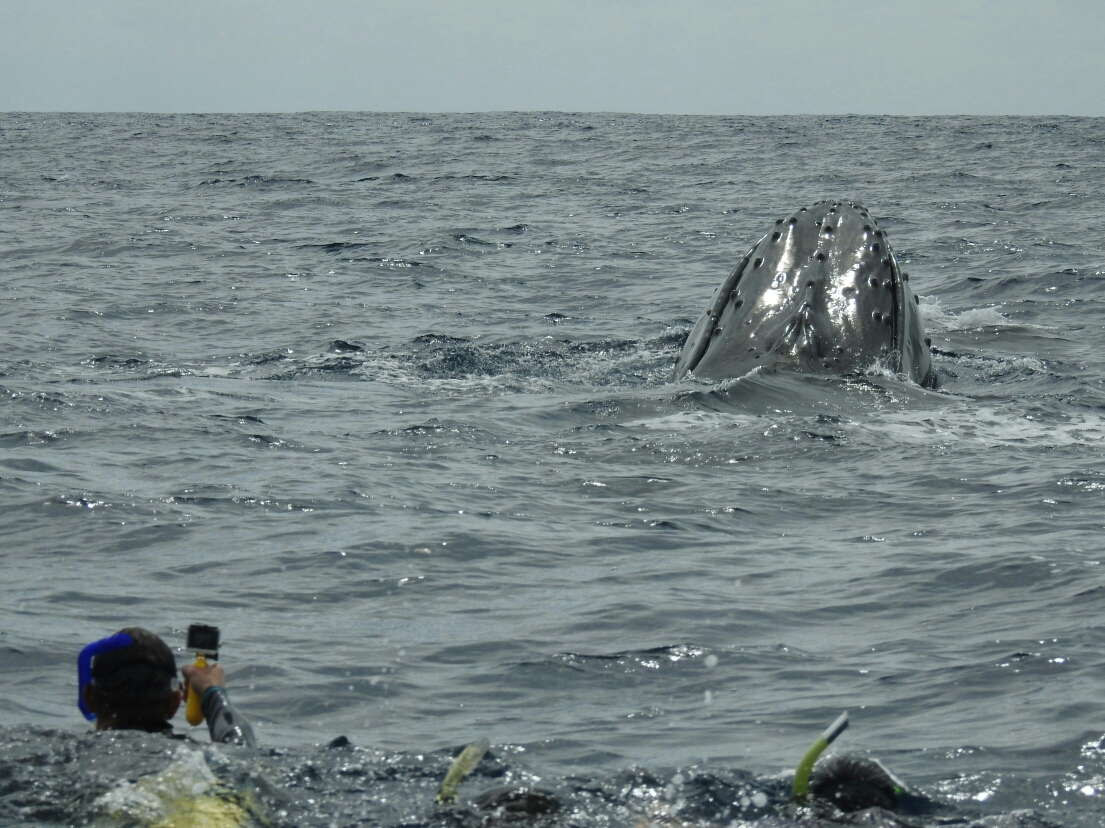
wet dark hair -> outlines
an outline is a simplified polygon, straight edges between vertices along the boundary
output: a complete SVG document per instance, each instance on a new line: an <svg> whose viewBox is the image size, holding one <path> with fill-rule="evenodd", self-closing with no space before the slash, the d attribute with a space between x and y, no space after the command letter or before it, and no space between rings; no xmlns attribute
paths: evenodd
<svg viewBox="0 0 1105 828"><path fill-rule="evenodd" d="M131 645L97 655L93 659L91 667L90 707L105 727L116 729L138 729L152 732L164 730L167 726L167 712L172 701L173 681L177 674L176 662L171 650L156 634L142 628L132 627L121 630L134 640Z"/></svg>
<svg viewBox="0 0 1105 828"><path fill-rule="evenodd" d="M850 812L876 807L896 812L898 808L899 790L895 782L880 764L864 757L846 754L834 756L818 768L810 782L809 789L814 796L831 803L841 811Z"/></svg>

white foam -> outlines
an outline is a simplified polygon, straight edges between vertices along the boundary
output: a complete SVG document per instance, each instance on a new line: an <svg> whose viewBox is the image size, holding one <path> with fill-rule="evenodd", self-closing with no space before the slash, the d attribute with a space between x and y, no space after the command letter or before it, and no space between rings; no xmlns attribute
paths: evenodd
<svg viewBox="0 0 1105 828"><path fill-rule="evenodd" d="M1099 444L1105 441L1105 419L1096 415L1086 415L1061 423L1039 421L1014 412L1004 411L991 407L964 407L955 410L924 413L906 411L884 412L873 418L848 422L842 427L853 433L862 432L868 440L872 433L881 434L896 443L923 444L972 444L984 446L1017 446L1050 447Z"/></svg>
<svg viewBox="0 0 1105 828"><path fill-rule="evenodd" d="M179 800L204 794L216 785L217 779L207 764L202 752L181 747L168 767L159 774L144 777L135 782L124 780L115 788L100 796L94 803L95 808L112 816L130 818L142 824L149 824L166 818Z"/></svg>
<svg viewBox="0 0 1105 828"><path fill-rule="evenodd" d="M647 418L619 424L626 428L641 428L674 432L722 428L726 426L744 426L754 429L762 425L761 419L755 416L714 412L700 412L685 411L653 418Z"/></svg>
<svg viewBox="0 0 1105 828"><path fill-rule="evenodd" d="M988 327L1005 327L1012 324L995 306L964 310L957 314L944 309L938 298L932 298L923 302L919 307L921 317L927 329L935 331L970 330Z"/></svg>
<svg viewBox="0 0 1105 828"><path fill-rule="evenodd" d="M1012 323L994 307L989 307L962 311L955 319L950 329L960 330L987 327L1003 327Z"/></svg>
<svg viewBox="0 0 1105 828"><path fill-rule="evenodd" d="M906 383L912 382L911 378L907 375L899 372L889 367L887 363L887 358L883 357L875 360L864 372L865 376L874 378L879 377L890 379L901 382Z"/></svg>

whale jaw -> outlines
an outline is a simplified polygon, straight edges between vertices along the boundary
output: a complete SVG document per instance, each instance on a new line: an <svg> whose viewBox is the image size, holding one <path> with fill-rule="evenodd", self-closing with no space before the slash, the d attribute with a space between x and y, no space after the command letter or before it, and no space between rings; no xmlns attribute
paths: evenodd
<svg viewBox="0 0 1105 828"><path fill-rule="evenodd" d="M780 220L742 259L721 285L691 333L676 364L677 379L689 372L705 380L738 377L760 366L810 373L844 374L862 371L879 361L923 385L934 385L934 376L915 297L877 221L859 204L825 201Z"/></svg>

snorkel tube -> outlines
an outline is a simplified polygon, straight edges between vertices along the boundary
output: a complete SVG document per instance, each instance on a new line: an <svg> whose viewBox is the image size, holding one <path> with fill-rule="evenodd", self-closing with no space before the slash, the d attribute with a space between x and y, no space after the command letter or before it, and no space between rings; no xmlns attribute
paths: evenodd
<svg viewBox="0 0 1105 828"><path fill-rule="evenodd" d="M93 658L101 654L132 645L134 641L129 634L121 632L86 645L78 655L78 706L81 712L88 721L95 721L96 715L86 705L84 698L85 689L92 683L91 669Z"/></svg>
<svg viewBox="0 0 1105 828"><path fill-rule="evenodd" d="M792 787L792 800L799 803L804 802L807 795L809 778L814 765L821 754L848 726L848 712L845 711L816 739L801 759L796 769Z"/></svg>
<svg viewBox="0 0 1105 828"><path fill-rule="evenodd" d="M450 804L455 801L457 789L462 779L475 768L489 748L489 742L485 737L466 746L462 752L458 755L449 768L436 796L436 802L440 804Z"/></svg>

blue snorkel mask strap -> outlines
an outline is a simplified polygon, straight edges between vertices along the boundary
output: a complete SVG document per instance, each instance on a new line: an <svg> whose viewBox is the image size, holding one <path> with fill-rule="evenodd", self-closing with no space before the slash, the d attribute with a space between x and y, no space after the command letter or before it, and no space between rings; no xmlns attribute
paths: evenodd
<svg viewBox="0 0 1105 828"><path fill-rule="evenodd" d="M92 660L95 656L118 649L132 645L134 642L131 636L126 633L121 632L89 644L82 649L78 657L78 707L86 719L92 722L97 716L87 708L84 699L85 688L92 682L91 672Z"/></svg>

